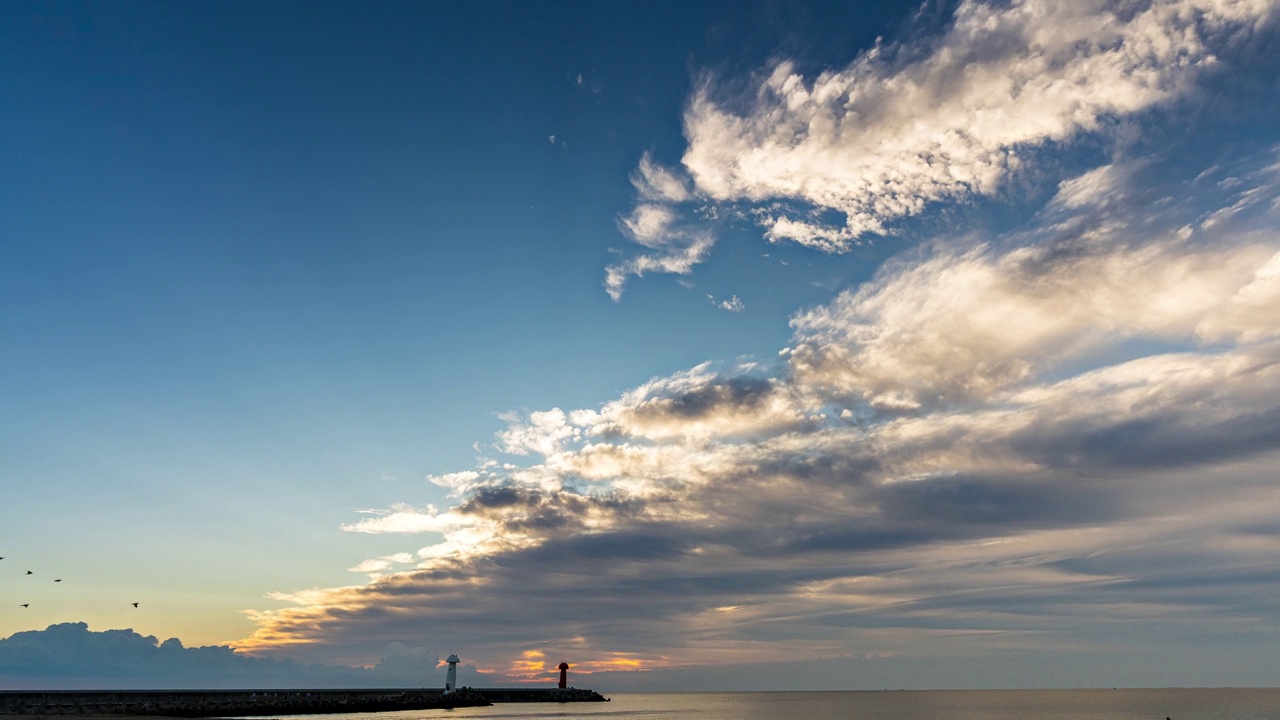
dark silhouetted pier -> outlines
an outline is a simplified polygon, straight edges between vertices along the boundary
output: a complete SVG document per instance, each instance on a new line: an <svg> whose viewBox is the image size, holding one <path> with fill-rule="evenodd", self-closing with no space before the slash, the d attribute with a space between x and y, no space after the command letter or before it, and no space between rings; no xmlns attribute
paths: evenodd
<svg viewBox="0 0 1280 720"><path fill-rule="evenodd" d="M607 700L594 691L570 688L508 688L486 689L460 688L449 694L437 689L323 689L301 690L192 690L78 691L0 691L0 715L117 715L191 717L225 717L373 712L485 706L495 703L522 702L586 702Z"/></svg>

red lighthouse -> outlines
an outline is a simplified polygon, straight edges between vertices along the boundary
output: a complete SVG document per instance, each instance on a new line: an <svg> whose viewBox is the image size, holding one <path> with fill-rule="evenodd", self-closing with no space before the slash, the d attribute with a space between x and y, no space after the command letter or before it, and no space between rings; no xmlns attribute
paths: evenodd
<svg viewBox="0 0 1280 720"><path fill-rule="evenodd" d="M569 665L565 662L561 662L558 667L560 674L558 687L562 689L567 688L567 672Z"/></svg>

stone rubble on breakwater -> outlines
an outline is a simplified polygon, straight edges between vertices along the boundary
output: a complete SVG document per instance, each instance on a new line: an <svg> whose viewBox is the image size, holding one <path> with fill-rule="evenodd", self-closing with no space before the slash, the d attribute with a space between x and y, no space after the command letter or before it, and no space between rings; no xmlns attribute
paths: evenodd
<svg viewBox="0 0 1280 720"><path fill-rule="evenodd" d="M494 703L535 702L607 702L609 699L590 689L568 688L480 688L472 690Z"/></svg>
<svg viewBox="0 0 1280 720"><path fill-rule="evenodd" d="M114 715L190 717L223 717L395 711L485 706L493 704L477 692L461 690L447 695L440 690L406 689L402 690L313 690L171 691L0 691L0 715Z"/></svg>
<svg viewBox="0 0 1280 720"><path fill-rule="evenodd" d="M571 688L502 688L484 689L460 688L448 694L436 689L249 690L27 691L0 691L0 715L60 716L65 715L109 715L191 717L227 717L372 712L487 706L496 703L523 702L602 702L608 699L591 690Z"/></svg>

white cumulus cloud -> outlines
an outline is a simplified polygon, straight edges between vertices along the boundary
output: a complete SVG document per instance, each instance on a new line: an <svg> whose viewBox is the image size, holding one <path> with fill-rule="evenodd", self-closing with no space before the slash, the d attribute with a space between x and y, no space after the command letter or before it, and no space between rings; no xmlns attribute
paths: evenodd
<svg viewBox="0 0 1280 720"><path fill-rule="evenodd" d="M698 203L748 204L764 227L768 241L790 241L827 253L844 252L864 235L893 233L893 222L921 214L930 204L993 195L1047 143L1067 143L1083 133L1098 131L1110 120L1131 116L1186 95L1202 69L1216 63L1216 48L1266 23L1277 12L1275 0L1149 0L1142 2L1029 0L1007 3L968 1L960 3L946 32L926 39L873 48L845 67L806 77L785 59L763 72L749 92L731 91L708 75L691 98L683 120L688 144L679 170L659 167L646 153L633 177L639 199L637 209L621 223L633 240L652 250L608 268L606 286L616 300L629 277L651 272L687 273L707 256L715 235L704 229L694 253L688 227L674 233L675 221L655 222L658 205L672 217ZM844 221L833 224L824 214L841 214Z"/></svg>

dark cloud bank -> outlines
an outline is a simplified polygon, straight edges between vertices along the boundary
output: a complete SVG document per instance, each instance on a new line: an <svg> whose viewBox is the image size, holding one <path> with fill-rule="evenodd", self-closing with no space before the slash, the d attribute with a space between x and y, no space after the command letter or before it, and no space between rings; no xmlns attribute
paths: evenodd
<svg viewBox="0 0 1280 720"><path fill-rule="evenodd" d="M422 648L411 648L399 643L388 644L381 660L372 668L300 663L289 659L251 657L228 646L185 647L177 637L160 642L155 636L144 636L131 629L91 631L86 623L60 623L39 631L20 632L0 640L0 689L169 689L373 687L443 687L444 675L437 668L439 657ZM460 683L478 685L474 666L460 667Z"/></svg>

